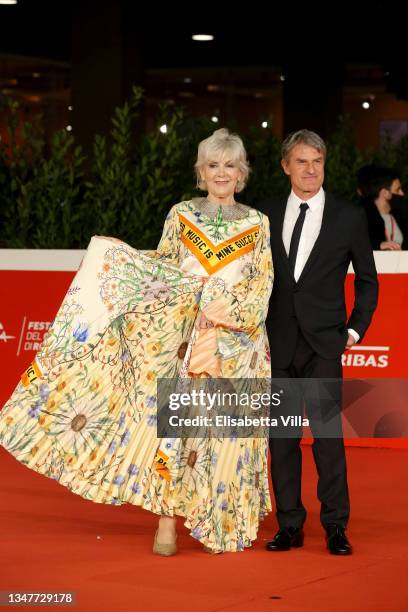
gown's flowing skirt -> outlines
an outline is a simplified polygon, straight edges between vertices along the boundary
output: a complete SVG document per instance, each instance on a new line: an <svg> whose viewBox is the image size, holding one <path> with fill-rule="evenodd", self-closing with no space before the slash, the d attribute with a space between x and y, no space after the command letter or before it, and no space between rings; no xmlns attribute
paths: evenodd
<svg viewBox="0 0 408 612"><path fill-rule="evenodd" d="M104 238L94 237L38 354L0 414L0 441L5 448L26 466L57 481L82 497L97 503L115 504L132 503L158 514L183 516L192 536L214 550L232 551L241 550L256 538L259 522L271 509L267 477L267 441L263 438L218 440L214 438L165 440L171 478L167 480L155 470L155 454L163 441L157 438L156 383L158 377L177 377L187 370L204 278L187 274L168 262L153 258L122 243ZM244 351L226 364L228 374L232 379L236 370L241 377L250 357L246 346ZM258 364L265 364L266 344L263 332L250 350L259 352ZM254 368L246 375L259 378L263 373Z"/></svg>

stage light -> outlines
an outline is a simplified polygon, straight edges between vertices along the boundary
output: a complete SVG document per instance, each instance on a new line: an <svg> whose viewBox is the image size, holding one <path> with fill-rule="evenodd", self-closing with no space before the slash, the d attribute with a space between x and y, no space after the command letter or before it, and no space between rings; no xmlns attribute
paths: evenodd
<svg viewBox="0 0 408 612"><path fill-rule="evenodd" d="M209 34L195 34L191 36L194 41L198 41L205 42L214 40L214 36Z"/></svg>
<svg viewBox="0 0 408 612"><path fill-rule="evenodd" d="M161 125L159 129L161 133L166 134L167 132L167 126L168 125L165 124Z"/></svg>
<svg viewBox="0 0 408 612"><path fill-rule="evenodd" d="M66 128L66 129L68 132L72 131L72 127L71 125L67 125Z"/></svg>
<svg viewBox="0 0 408 612"><path fill-rule="evenodd" d="M284 82L285 81L285 77L282 73L280 76L280 78L279 76L281 82Z"/></svg>
<svg viewBox="0 0 408 612"><path fill-rule="evenodd" d="M219 118L218 117L214 115L214 116L211 117L211 121L215 123L218 123L219 122Z"/></svg>
<svg viewBox="0 0 408 612"><path fill-rule="evenodd" d="M268 123L267 121L263 121L261 125L263 127L261 128L266 128L268 127Z"/></svg>
<svg viewBox="0 0 408 612"><path fill-rule="evenodd" d="M73 109L73 108L70 104L68 107L69 112L70 111L74 110Z"/></svg>
<svg viewBox="0 0 408 612"><path fill-rule="evenodd" d="M0 0L0 5L15 5L17 4L17 0Z"/></svg>
<svg viewBox="0 0 408 612"><path fill-rule="evenodd" d="M362 104L362 108L366 110L370 108L371 106L370 102L368 101L363 101Z"/></svg>

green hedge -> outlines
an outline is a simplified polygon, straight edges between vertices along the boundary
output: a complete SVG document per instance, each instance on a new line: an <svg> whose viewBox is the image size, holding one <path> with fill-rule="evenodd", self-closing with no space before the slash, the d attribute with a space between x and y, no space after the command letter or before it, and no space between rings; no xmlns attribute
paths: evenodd
<svg viewBox="0 0 408 612"><path fill-rule="evenodd" d="M85 172L85 158L73 135L64 130L53 135L51 143L47 143L41 128L41 120L23 125L23 146L16 146L16 132L19 120L18 103L8 100L10 147L0 142L0 219L1 223L0 246L4 248L85 248L93 234L117 236L138 248L154 248L159 240L165 215L172 204L199 194L195 187L194 164L198 143L213 132L216 126L208 119L190 117L182 111L163 106L159 110L157 125L167 124L167 133L163 134L157 129L150 133L134 134L142 97L142 89L134 88L131 99L121 108L115 109L110 137L95 135L92 160L86 166L91 169ZM356 195L356 172L361 165L375 161L399 166L406 181L408 168L408 139L404 138L398 146L386 145L380 153L358 151L354 143L350 118L340 117L337 130L329 138L325 185L328 189L350 199ZM239 196L242 202L253 205L272 194L285 193L288 189L288 182L280 166L280 143L270 130L252 127L244 138L252 169L247 189Z"/></svg>

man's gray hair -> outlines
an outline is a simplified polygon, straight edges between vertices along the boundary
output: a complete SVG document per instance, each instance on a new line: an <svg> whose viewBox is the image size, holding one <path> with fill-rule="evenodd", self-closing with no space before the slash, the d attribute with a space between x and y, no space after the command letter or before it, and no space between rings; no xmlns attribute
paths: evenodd
<svg viewBox="0 0 408 612"><path fill-rule="evenodd" d="M326 146L322 138L316 133L307 129L303 129L288 135L282 144L281 151L282 159L288 159L291 151L296 145L301 144L307 145L312 147L323 153L324 157L326 156Z"/></svg>

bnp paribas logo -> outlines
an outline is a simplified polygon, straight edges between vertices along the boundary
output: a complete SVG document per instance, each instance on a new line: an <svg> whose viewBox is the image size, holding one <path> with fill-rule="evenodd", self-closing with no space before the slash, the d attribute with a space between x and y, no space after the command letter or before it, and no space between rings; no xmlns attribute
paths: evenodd
<svg viewBox="0 0 408 612"><path fill-rule="evenodd" d="M2 323L0 321L0 341L6 342L11 339L12 339L16 338L13 336L7 335L6 331Z"/></svg>

